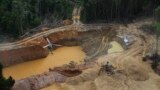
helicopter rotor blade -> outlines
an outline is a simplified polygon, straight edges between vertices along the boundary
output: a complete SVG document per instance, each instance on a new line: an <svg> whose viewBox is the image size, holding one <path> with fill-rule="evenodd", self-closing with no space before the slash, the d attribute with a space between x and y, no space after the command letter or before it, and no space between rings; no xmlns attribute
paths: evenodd
<svg viewBox="0 0 160 90"><path fill-rule="evenodd" d="M45 46L43 46L43 48L47 48L49 45L49 44Z"/></svg>

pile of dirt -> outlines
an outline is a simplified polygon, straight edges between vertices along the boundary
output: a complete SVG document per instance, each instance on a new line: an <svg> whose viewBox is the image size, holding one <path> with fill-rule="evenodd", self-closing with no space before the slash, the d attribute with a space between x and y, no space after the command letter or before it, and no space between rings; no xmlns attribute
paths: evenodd
<svg viewBox="0 0 160 90"><path fill-rule="evenodd" d="M66 77L56 72L47 72L49 73L44 73L40 75L37 75L30 77L20 80L16 81L16 82L13 87L12 90L38 90L52 84L58 82L56 83L60 82L58 83L63 82L64 82L66 78Z"/></svg>
<svg viewBox="0 0 160 90"><path fill-rule="evenodd" d="M92 81L98 76L98 72L99 68L95 67L94 68L90 69L92 68L86 70L80 75L75 77L67 78L66 83L70 85L78 85L88 81Z"/></svg>
<svg viewBox="0 0 160 90"><path fill-rule="evenodd" d="M60 67L55 67L54 69L50 69L50 71L55 71L65 76L69 77L73 77L81 74L82 72L83 71L79 69L76 65L72 67L71 67L68 65Z"/></svg>
<svg viewBox="0 0 160 90"><path fill-rule="evenodd" d="M52 69L51 68L48 70L53 72L54 71L59 73L65 76L70 77L74 77L79 75L82 74L82 71L87 69L93 67L93 65L96 63L92 62L87 61L89 62L81 62L81 64L78 64L73 61L72 61L68 64L66 64L60 67L56 67Z"/></svg>

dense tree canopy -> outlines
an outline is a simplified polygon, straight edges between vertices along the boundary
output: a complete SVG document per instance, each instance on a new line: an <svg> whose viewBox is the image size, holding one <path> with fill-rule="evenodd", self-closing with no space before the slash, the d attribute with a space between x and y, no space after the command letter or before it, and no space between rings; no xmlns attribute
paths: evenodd
<svg viewBox="0 0 160 90"><path fill-rule="evenodd" d="M81 19L85 22L100 20L102 20L106 21L115 19L120 20L124 20L124 18L131 19L137 16L142 13L146 15L148 14L148 13L152 15L153 10L159 5L160 5L160 0L0 0L0 30L4 32L10 33L15 36L21 35L24 34L24 30L29 29L30 29L39 25L45 20L66 19L71 19L72 12L73 8L75 5L79 5L83 6L82 17Z"/></svg>
<svg viewBox="0 0 160 90"><path fill-rule="evenodd" d="M73 6L73 4L68 2L67 0L0 0L0 24L1 30L5 31L6 32L11 33L16 36L24 33L23 30L25 29L32 28L38 25L45 19L49 17L51 17L54 19L61 18L63 19L71 17Z"/></svg>
<svg viewBox="0 0 160 90"><path fill-rule="evenodd" d="M121 20L128 19L132 19L137 16L141 14L146 15L150 15L148 14L152 15L155 8L156 7L160 4L160 0L85 0L84 9L82 15L83 15L83 19L86 21L103 20L107 21L110 20L117 19L123 21Z"/></svg>

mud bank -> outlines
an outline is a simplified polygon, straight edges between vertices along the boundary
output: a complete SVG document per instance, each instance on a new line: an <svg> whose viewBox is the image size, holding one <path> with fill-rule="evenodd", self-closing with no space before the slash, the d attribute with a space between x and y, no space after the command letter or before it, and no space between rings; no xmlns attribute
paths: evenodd
<svg viewBox="0 0 160 90"><path fill-rule="evenodd" d="M57 82L57 83L64 82L66 78L65 76L60 74L56 72L47 72L49 73L45 73L43 74L30 77L20 80L16 81L12 89L13 90L40 90L38 89L43 88L47 86Z"/></svg>
<svg viewBox="0 0 160 90"><path fill-rule="evenodd" d="M19 63L25 62L26 61L35 60L40 58L44 58L48 55L48 51L39 46L35 45L36 46L31 46L23 48L16 49L4 51L0 51L0 63L2 63L4 67L5 67Z"/></svg>

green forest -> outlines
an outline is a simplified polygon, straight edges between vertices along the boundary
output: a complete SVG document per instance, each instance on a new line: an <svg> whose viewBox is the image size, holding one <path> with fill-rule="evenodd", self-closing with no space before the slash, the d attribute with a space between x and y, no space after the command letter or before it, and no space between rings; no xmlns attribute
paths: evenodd
<svg viewBox="0 0 160 90"><path fill-rule="evenodd" d="M142 15L149 16L154 16L156 10L160 4L160 0L0 0L0 31L3 32L10 34L16 37L24 34L24 30L32 29L32 28L36 27L41 24L45 20L56 20L61 19L63 20L72 18L72 11L74 7L78 5L83 7L82 13L81 14L82 18L81 18L83 22L104 21L110 21L114 20L121 21L130 20Z"/></svg>

